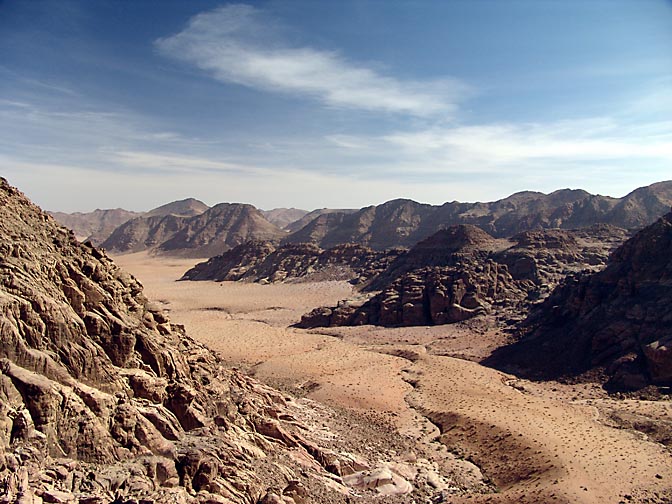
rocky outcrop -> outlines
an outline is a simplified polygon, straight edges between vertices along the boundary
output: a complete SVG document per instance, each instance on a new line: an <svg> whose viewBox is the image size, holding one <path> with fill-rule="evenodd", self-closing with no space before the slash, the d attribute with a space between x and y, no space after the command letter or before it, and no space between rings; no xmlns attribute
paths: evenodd
<svg viewBox="0 0 672 504"><path fill-rule="evenodd" d="M302 406L285 396L221 365L216 356L188 336L142 295L142 286L101 251L81 242L0 178L0 502L209 502L226 503L279 502L290 503L307 502L312 491L321 496L318 502L343 502L347 491L342 479L354 458L321 447L310 437L312 428L300 422Z"/></svg>
<svg viewBox="0 0 672 504"><path fill-rule="evenodd" d="M379 252L354 244L343 244L327 250L323 250L313 244L289 244L276 247L270 242L247 242L205 262L200 263L185 273L181 280L248 281L270 283L289 281L349 280L356 284L362 283L384 270L403 251L396 249Z"/></svg>
<svg viewBox="0 0 672 504"><path fill-rule="evenodd" d="M312 222L286 239L289 242L313 242L323 247L330 247L340 243L357 243L376 249L382 249L399 246L410 247L440 230L454 225L467 224L477 226L496 238L506 238L526 231L546 229L575 229L600 224L606 224L627 229L638 229L655 221L672 205L672 180L640 188L620 199L591 194L585 191L565 189L548 194L528 191L514 194L499 201L484 203L449 202L439 206L426 205L409 200L393 200L377 206L366 207L354 213L328 218L321 216L319 221Z"/></svg>
<svg viewBox="0 0 672 504"><path fill-rule="evenodd" d="M302 317L299 327L306 327L372 324L386 326L402 326L446 324L465 320L477 315L490 312L493 303L518 303L526 297L526 292L517 285L505 266L490 260L488 256L496 241L486 233L473 226L455 226L436 233L393 261L388 268L372 281L369 287L381 291L363 303L343 302L333 308L319 308Z"/></svg>
<svg viewBox="0 0 672 504"><path fill-rule="evenodd" d="M535 377L550 378L595 374L596 370L604 373L608 388L637 390L650 383L672 385L672 340L670 333L672 318L669 308L672 298L672 212L638 233L613 252L606 268L601 272L570 277L527 319L521 341L495 353L486 363Z"/></svg>
<svg viewBox="0 0 672 504"><path fill-rule="evenodd" d="M383 289L406 273L414 270L431 267L458 266L464 262L473 262L472 260L485 259L491 252L503 249L511 245L507 240L497 240L476 226L468 225L456 225L437 232L431 236L419 242L391 263L387 269L375 278L367 285L366 290L371 291Z"/></svg>
<svg viewBox="0 0 672 504"><path fill-rule="evenodd" d="M276 250L276 245L271 242L263 241L257 241L251 240L235 247L230 250L212 258L207 261L199 263L185 273L180 280L187 280L200 281L209 280L221 282L222 281L236 281L242 279L249 271L262 262L271 254Z"/></svg>
<svg viewBox="0 0 672 504"><path fill-rule="evenodd" d="M491 261L487 261L483 264L470 269L465 263L454 267L439 267L425 268L406 273L381 292L362 304L344 302L333 308L319 308L303 316L298 326L304 328L371 324L385 326L441 325L463 321L482 314L490 313L494 303L514 305L525 299L527 293L517 286L504 266Z"/></svg>
<svg viewBox="0 0 672 504"><path fill-rule="evenodd" d="M605 265L610 250L622 242L626 234L625 230L603 226L578 231L546 230L519 234L511 241L494 238L475 226L459 225L435 233L392 261L386 269L363 285L363 290L374 294L342 302L336 307L317 309L301 318L299 327L307 327L372 324L386 326L430 325L459 322L482 314L492 313L505 318L522 318L531 304L543 298L568 274L590 268L597 270Z"/></svg>
<svg viewBox="0 0 672 504"><path fill-rule="evenodd" d="M511 238L515 245L492 255L494 260L507 266L513 278L521 282L530 282L538 288L537 297L546 295L568 275L587 270L598 271L606 265L610 253L627 239L629 233L623 229L607 225L595 225L590 227L574 230L566 230L554 229L523 232ZM531 292L535 290L528 288Z"/></svg>
<svg viewBox="0 0 672 504"><path fill-rule="evenodd" d="M253 240L278 240L287 235L276 226L267 221L257 209L250 205L221 203L200 214L189 217L171 215L165 216L142 217L134 219L117 228L101 247L113 252L135 252L143 250L150 250L157 253L186 257L212 257L240 244Z"/></svg>

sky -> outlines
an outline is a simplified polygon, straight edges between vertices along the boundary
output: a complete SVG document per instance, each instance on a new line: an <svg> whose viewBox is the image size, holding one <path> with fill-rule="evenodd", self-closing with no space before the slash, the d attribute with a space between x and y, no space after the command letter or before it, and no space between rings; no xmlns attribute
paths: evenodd
<svg viewBox="0 0 672 504"><path fill-rule="evenodd" d="M401 197L435 205L450 201L492 201L522 190L548 191L577 187L594 193L619 197L638 187L672 178L672 0L272 0L241 3L206 0L0 0L0 173L45 209L69 212L118 207L143 211L173 200L194 197L207 203L246 202L261 208L357 208Z"/></svg>

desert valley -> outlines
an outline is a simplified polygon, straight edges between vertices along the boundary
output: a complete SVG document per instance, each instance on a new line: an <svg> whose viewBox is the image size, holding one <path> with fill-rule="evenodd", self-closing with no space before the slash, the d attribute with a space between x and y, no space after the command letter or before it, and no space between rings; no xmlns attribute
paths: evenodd
<svg viewBox="0 0 672 504"><path fill-rule="evenodd" d="M525 192L491 203L448 203L438 207L401 199L363 209L302 211L282 209L262 212L250 205L223 203L211 207L190 198L143 213L110 210L48 216L3 180L2 191L2 456L0 463L2 502L228 502L265 503L354 502L427 503L454 502L663 503L672 501L672 369L669 304L672 299L672 181L640 188L619 199L566 190L549 194Z"/></svg>
<svg viewBox="0 0 672 504"><path fill-rule="evenodd" d="M672 3L668 0L197 0L0 0L0 504L672 504Z"/></svg>

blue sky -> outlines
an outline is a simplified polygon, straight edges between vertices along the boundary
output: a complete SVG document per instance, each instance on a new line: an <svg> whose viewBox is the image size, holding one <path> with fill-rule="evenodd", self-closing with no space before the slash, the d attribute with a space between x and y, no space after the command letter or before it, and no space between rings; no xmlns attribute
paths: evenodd
<svg viewBox="0 0 672 504"><path fill-rule="evenodd" d="M141 211L172 200L193 196L211 204L224 201L248 202L260 207L362 207L402 196L424 202L495 200L521 190L549 191L570 186L616 197L656 181L672 179L672 2L662 0L390 1L273 0L244 3L214 1L138 0L0 0L0 173L46 209L72 211L119 207Z"/></svg>

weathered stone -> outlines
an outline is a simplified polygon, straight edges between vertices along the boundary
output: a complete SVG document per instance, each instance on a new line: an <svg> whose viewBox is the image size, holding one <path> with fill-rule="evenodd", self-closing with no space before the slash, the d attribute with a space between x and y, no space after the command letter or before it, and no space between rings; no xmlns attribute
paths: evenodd
<svg viewBox="0 0 672 504"><path fill-rule="evenodd" d="M283 395L225 367L213 353L190 338L181 326L173 324L159 308L148 303L136 278L118 268L105 253L80 242L0 178L0 391L0 502L123 502L226 503L255 502L269 486L286 489L287 496L278 494L286 504L305 497L303 484L287 485L287 481L320 477L333 468L323 449L303 438L311 431L291 414ZM297 470L293 455L312 462L310 475Z"/></svg>

